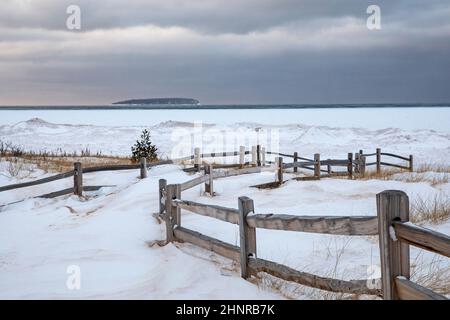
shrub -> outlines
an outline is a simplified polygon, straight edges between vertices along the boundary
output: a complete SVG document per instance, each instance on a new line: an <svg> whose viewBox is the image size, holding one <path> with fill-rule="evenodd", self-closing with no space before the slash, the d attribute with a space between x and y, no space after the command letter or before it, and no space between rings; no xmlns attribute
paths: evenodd
<svg viewBox="0 0 450 320"><path fill-rule="evenodd" d="M139 141L138 139L135 144L131 147L132 155L132 160L136 162L140 160L140 158L145 158L149 161L153 161L157 159L157 150L156 146L152 144L151 140L150 133L147 129L143 130Z"/></svg>

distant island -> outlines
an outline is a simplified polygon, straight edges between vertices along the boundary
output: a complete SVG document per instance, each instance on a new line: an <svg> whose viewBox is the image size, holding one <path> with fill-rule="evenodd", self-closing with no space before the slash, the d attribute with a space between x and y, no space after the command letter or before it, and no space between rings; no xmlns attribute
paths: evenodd
<svg viewBox="0 0 450 320"><path fill-rule="evenodd" d="M200 103L198 100L189 98L151 98L149 99L134 99L116 102L113 103L113 105L199 105Z"/></svg>

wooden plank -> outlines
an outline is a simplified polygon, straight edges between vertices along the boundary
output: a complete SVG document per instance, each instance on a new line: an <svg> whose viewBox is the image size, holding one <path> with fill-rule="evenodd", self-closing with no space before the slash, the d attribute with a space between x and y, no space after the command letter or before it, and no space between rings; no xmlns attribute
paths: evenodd
<svg viewBox="0 0 450 320"><path fill-rule="evenodd" d="M366 172L366 157L362 155L360 157L360 163L359 167L360 173L360 177L364 177Z"/></svg>
<svg viewBox="0 0 450 320"><path fill-rule="evenodd" d="M172 223L174 229L177 226L181 226L181 210L179 207L173 206L173 201L172 202L172 211L171 209L172 215ZM180 184L176 184L174 188L174 193L173 200L178 200L182 199L181 198L181 186Z"/></svg>
<svg viewBox="0 0 450 320"><path fill-rule="evenodd" d="M301 216L277 214L258 214L247 217L247 224L252 227L276 230L295 231L300 232L317 233L339 235L347 235L351 236L360 235L378 235L378 219L374 216Z"/></svg>
<svg viewBox="0 0 450 320"><path fill-rule="evenodd" d="M201 158L207 158L224 157L231 157L239 155L239 152L237 151L228 151L230 152L225 152L209 153L205 153L200 155Z"/></svg>
<svg viewBox="0 0 450 320"><path fill-rule="evenodd" d="M28 182L21 183L8 185L1 187L0 188L0 192L10 190L21 188L38 185L58 180L66 178L71 177L74 175L74 171L70 171L63 173L59 174L49 177Z"/></svg>
<svg viewBox="0 0 450 320"><path fill-rule="evenodd" d="M314 168L314 176L320 178L321 167L320 154L316 153L315 155L314 153L314 163L315 161Z"/></svg>
<svg viewBox="0 0 450 320"><path fill-rule="evenodd" d="M142 179L147 178L147 162L145 157L142 157L140 160L140 178Z"/></svg>
<svg viewBox="0 0 450 320"><path fill-rule="evenodd" d="M205 192L210 194L210 196L212 196L214 195L213 186L213 173L212 175L213 169L213 165L211 164L207 164L209 165L205 165L205 176L208 176L208 178L205 182Z"/></svg>
<svg viewBox="0 0 450 320"><path fill-rule="evenodd" d="M323 175L320 177L310 176L300 177L296 177L292 178L292 180L301 181L313 181L320 180L321 177L327 177Z"/></svg>
<svg viewBox="0 0 450 320"><path fill-rule="evenodd" d="M347 167L348 163L348 160L344 159L329 159L325 160L322 160L321 163L322 165L326 165L337 166Z"/></svg>
<svg viewBox="0 0 450 320"><path fill-rule="evenodd" d="M218 172L214 172L213 177L215 179L223 178L228 177L241 175L246 174L251 174L274 170L272 168L254 167L250 167L248 168L238 169L226 171Z"/></svg>
<svg viewBox="0 0 450 320"><path fill-rule="evenodd" d="M402 277L397 277L395 280L395 284L398 295L400 300L449 300L444 296L439 294L431 290L417 284Z"/></svg>
<svg viewBox="0 0 450 320"><path fill-rule="evenodd" d="M182 191L192 188L205 182L209 180L209 175L203 175L199 177L198 177L180 184L181 190Z"/></svg>
<svg viewBox="0 0 450 320"><path fill-rule="evenodd" d="M257 166L257 148L256 146L252 146L251 153L252 157L251 158L251 165L253 166Z"/></svg>
<svg viewBox="0 0 450 320"><path fill-rule="evenodd" d="M75 162L74 165L74 185L73 190L74 194L78 196L82 196L83 190L83 177L82 164L79 162Z"/></svg>
<svg viewBox="0 0 450 320"><path fill-rule="evenodd" d="M288 163L291 165L289 166L290 168L295 167L293 168L297 167L301 168L307 166L312 166L316 164L317 163L313 160L314 161L304 161L294 162Z"/></svg>
<svg viewBox="0 0 450 320"><path fill-rule="evenodd" d="M380 162L381 165L387 166L394 167L402 169L409 170L409 167L399 165L385 162Z"/></svg>
<svg viewBox="0 0 450 320"><path fill-rule="evenodd" d="M315 288L332 292L336 292L354 294L363 294L380 296L381 294L380 290L376 289L372 289L367 287L368 280L341 280L324 277L304 272L301 272L286 266L270 261L257 258L257 259L250 258L249 261L249 268L251 273L255 275L259 272L264 272L284 280Z"/></svg>
<svg viewBox="0 0 450 320"><path fill-rule="evenodd" d="M250 257L256 258L256 232L255 228L250 227L247 223L247 214L254 212L254 205L253 200L247 197L239 197L238 201L239 211L239 220L240 242L240 253L241 275L242 278L247 279L250 275L248 268L248 261Z"/></svg>
<svg viewBox="0 0 450 320"><path fill-rule="evenodd" d="M379 224L379 241L381 262L382 284L383 298L386 300L398 300L399 297L394 285L396 279L399 275L410 279L410 262L409 245L398 241L392 236L395 232L392 226L393 221L397 219L404 222L409 221L409 200L407 195L403 191L393 190L388 190L377 194L377 213Z"/></svg>
<svg viewBox="0 0 450 320"><path fill-rule="evenodd" d="M216 253L222 256L230 259L236 261L240 261L240 252L238 247L232 245L213 238L209 237L198 232L181 227L177 227L174 229L174 233L176 240L177 240L193 244L202 248Z"/></svg>
<svg viewBox="0 0 450 320"><path fill-rule="evenodd" d="M239 162L240 168L243 168L244 167L245 157L245 146L240 146L239 157Z"/></svg>
<svg viewBox="0 0 450 320"><path fill-rule="evenodd" d="M400 159L407 161L409 161L409 158L394 154L390 153L386 153L384 152L382 153L381 154L381 155L388 156Z"/></svg>
<svg viewBox="0 0 450 320"><path fill-rule="evenodd" d="M257 148L257 166L260 167L261 165L261 147L258 143Z"/></svg>
<svg viewBox="0 0 450 320"><path fill-rule="evenodd" d="M159 215L161 218L164 214L165 210L165 200L164 202L166 189L167 184L167 180L163 179L160 179L159 182Z"/></svg>
<svg viewBox="0 0 450 320"><path fill-rule="evenodd" d="M274 160L276 160L277 166L277 181L280 186L283 182L283 159L282 157L278 157Z"/></svg>
<svg viewBox="0 0 450 320"><path fill-rule="evenodd" d="M293 158L294 158L293 162L295 163L298 162L298 152L294 152ZM298 172L298 167L295 167L295 165L293 170L295 174L296 173Z"/></svg>
<svg viewBox="0 0 450 320"><path fill-rule="evenodd" d="M376 150L376 172L378 176L381 172L381 150L382 149L378 148Z"/></svg>
<svg viewBox="0 0 450 320"><path fill-rule="evenodd" d="M198 147L194 149L194 166L197 170L198 171L200 170L201 160L200 147L199 149Z"/></svg>
<svg viewBox="0 0 450 320"><path fill-rule="evenodd" d="M238 210L230 208L213 205L208 205L196 202L184 200L175 200L171 203L178 208L192 212L201 215L206 216L234 224L238 224L239 222Z"/></svg>
<svg viewBox="0 0 450 320"><path fill-rule="evenodd" d="M140 164L136 164L138 165L110 165L98 166L83 168L83 173L90 173L95 172L110 171L129 170L133 170L138 169L140 168Z"/></svg>
<svg viewBox="0 0 450 320"><path fill-rule="evenodd" d="M348 153L348 163L347 167L348 179L353 179L353 153Z"/></svg>
<svg viewBox="0 0 450 320"><path fill-rule="evenodd" d="M176 186L172 184L166 186L166 193L165 214L164 219L165 217L166 235L166 241L169 243L174 241L174 232L173 234L174 226L173 215L174 208L172 204L173 199L175 198L176 190Z"/></svg>
<svg viewBox="0 0 450 320"><path fill-rule="evenodd" d="M414 225L411 223L405 223L394 221L393 224L395 231L396 236L399 240L418 247L443 255L450 258L450 236L429 229Z"/></svg>

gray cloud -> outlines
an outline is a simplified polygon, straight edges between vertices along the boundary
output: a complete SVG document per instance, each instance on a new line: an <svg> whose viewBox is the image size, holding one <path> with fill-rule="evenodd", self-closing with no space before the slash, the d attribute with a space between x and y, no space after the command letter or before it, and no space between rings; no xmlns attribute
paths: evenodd
<svg viewBox="0 0 450 320"><path fill-rule="evenodd" d="M7 0L0 13L0 104L88 104L107 103L124 98L160 96L185 96L198 98L204 103L328 103L361 102L429 102L450 101L449 79L450 59L450 4L446 1L379 1L382 11L382 31L368 31L365 25L368 1L296 1L292 0L202 1L64 1L27 1ZM76 32L65 30L66 6L75 3L82 8L82 31Z"/></svg>

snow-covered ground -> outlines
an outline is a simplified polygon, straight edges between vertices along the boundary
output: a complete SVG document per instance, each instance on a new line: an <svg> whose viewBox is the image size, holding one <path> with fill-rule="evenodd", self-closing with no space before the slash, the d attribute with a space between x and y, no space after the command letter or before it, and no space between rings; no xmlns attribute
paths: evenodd
<svg viewBox="0 0 450 320"><path fill-rule="evenodd" d="M186 244L172 244L160 247L152 242L165 239L165 228L151 215L158 211L158 179L165 178L170 183L184 182L192 177L173 164L152 168L147 179L139 180L137 170L84 174L84 185L112 185L99 191L86 193L86 197L65 196L54 199L38 199L30 197L70 187L73 180L67 179L42 185L0 193L0 205L24 199L20 202L0 207L0 298L131 298L154 299L278 299L290 294L296 298L312 298L305 291L283 293L242 280L239 275L239 267L226 259ZM253 198L256 213L281 213L297 215L376 215L375 194L386 189L404 190L411 197L432 198L437 195L448 197L450 193L450 182L433 185L429 182L408 183L403 181L327 179L305 182L289 181L280 188L271 190L257 190L249 186L274 180L273 172L220 179L215 182L216 196L212 198L203 194L201 185L182 193L184 199L236 208L239 195ZM450 153L450 134L426 129L421 130L337 128L321 126L299 125L276 125L242 124L203 125L209 133L202 139L203 149L212 151L235 150L235 143L221 144L220 138L255 132L261 126L259 139L264 139L264 132L278 139L281 152L299 151L306 157L318 152L324 157L345 158L347 153L363 149L369 152L380 146L387 152L414 154L417 163L435 163L447 166ZM258 229L257 234L258 256L321 275L345 279L361 279L369 277L373 265L379 265L379 251L376 237L348 237L265 230ZM80 126L49 123L39 118L16 124L0 126L0 139L22 145L25 149L79 151L87 147L93 152L101 151L105 154L128 154L130 147L143 127ZM156 144L166 156L171 156L180 144L183 153L189 153L195 142L192 123L164 122L150 128ZM182 225L232 244L238 244L238 226L182 211ZM436 262L433 255L412 248L413 266L422 260L420 273L426 273L437 266L449 276L450 262L445 258ZM65 284L69 276L66 272L70 265L80 266L81 290L69 290ZM450 225L448 221L438 224L424 225L449 235ZM0 185L17 182L22 179L8 179L5 170L7 163L3 161ZM31 178L45 175L36 168ZM210 139L214 131L219 138Z"/></svg>

